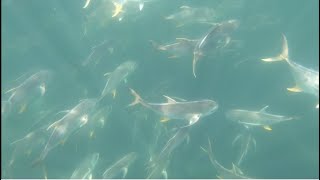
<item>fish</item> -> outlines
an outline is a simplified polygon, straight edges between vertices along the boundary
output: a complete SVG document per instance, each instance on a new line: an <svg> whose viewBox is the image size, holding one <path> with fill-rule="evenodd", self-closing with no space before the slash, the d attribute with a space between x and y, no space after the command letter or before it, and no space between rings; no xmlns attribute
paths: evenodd
<svg viewBox="0 0 320 180"><path fill-rule="evenodd" d="M237 135L233 141L232 143L233 147L237 142L240 142L240 147L238 159L235 164L238 166L240 166L244 160L245 158L248 154L250 149L253 148L255 151L256 149L256 141L251 132L246 128L245 129L242 133Z"/></svg>
<svg viewBox="0 0 320 180"><path fill-rule="evenodd" d="M128 169L131 164L135 161L137 157L137 153L135 152L130 152L124 156L119 160L112 165L104 171L103 176L104 179L111 179L119 177L119 176L122 172L122 176L120 176L122 179L125 178L128 172Z"/></svg>
<svg viewBox="0 0 320 180"><path fill-rule="evenodd" d="M71 176L70 179L92 179L92 173L99 159L99 153L92 153L85 157L85 158L74 171Z"/></svg>
<svg viewBox="0 0 320 180"><path fill-rule="evenodd" d="M202 56L204 56L204 53L210 51L214 51L217 49L221 49L225 47L229 44L231 40L230 35L234 30L238 28L239 24L240 24L238 20L232 19L213 26L205 36L200 39L196 45L193 51L193 58L192 69L194 77L196 77L196 66L197 62L201 59Z"/></svg>
<svg viewBox="0 0 320 180"><path fill-rule="evenodd" d="M90 63L94 61L97 63L98 61L108 53L111 54L113 53L112 41L108 40L105 40L99 44L94 46L91 48L91 52L87 58L81 63L82 66L86 66Z"/></svg>
<svg viewBox="0 0 320 180"><path fill-rule="evenodd" d="M132 105L140 104L145 107L161 115L166 119L177 119L186 120L189 122L187 126L190 126L196 123L201 118L205 116L207 116L215 112L218 108L218 103L212 100L207 99L203 100L193 101L183 101L179 102L168 96L163 95L167 100L167 102L163 103L151 103L147 102L141 98L139 94L137 94L134 90L130 88L131 94L135 97L134 101L128 106L134 106ZM166 121L168 120L164 120L162 121Z"/></svg>
<svg viewBox="0 0 320 180"><path fill-rule="evenodd" d="M40 128L26 134L25 136L11 143L10 145L13 146L13 150L12 155L9 161L9 167L12 167L16 161L16 160L20 160L22 158L26 158L29 160L28 161L32 160L38 155L45 146L49 136L44 128Z"/></svg>
<svg viewBox="0 0 320 180"><path fill-rule="evenodd" d="M319 99L319 75L319 71L316 71L312 69L307 68L293 61L289 58L289 53L287 40L286 36L282 33L282 49L281 54L275 57L261 59L262 61L267 62L286 61L286 62L289 66L292 74L295 81L295 86L290 88L287 88L288 91L293 92L305 92L305 93L313 95ZM316 106L315 106L318 110L319 108L319 100Z"/></svg>
<svg viewBox="0 0 320 180"><path fill-rule="evenodd" d="M204 152L208 154L211 164L213 165L217 172L218 173L217 178L222 179L251 179L243 173L241 169L236 165L232 163L232 169L228 169L226 168L218 162L213 154L213 152L210 140L209 138L208 140L209 146L208 144L208 149L206 149L202 147L200 147Z"/></svg>
<svg viewBox="0 0 320 180"><path fill-rule="evenodd" d="M156 161L151 158L150 159L149 166L147 168L148 171L146 179L157 179L161 178L168 179L167 167L169 166L170 160L169 158L165 159L161 159L160 161Z"/></svg>
<svg viewBox="0 0 320 180"><path fill-rule="evenodd" d="M58 145L61 144L65 143L65 142L69 136L82 127L89 121L89 116L90 114L93 110L98 100L94 99L85 99L80 101L80 103L70 110L66 111L68 113L65 115L60 119L49 125L46 130L50 135L50 136L45 146L38 159L32 163L34 167L35 166L40 162L44 160L49 152L50 151Z"/></svg>
<svg viewBox="0 0 320 180"><path fill-rule="evenodd" d="M2 114L4 113L8 113L14 111L18 111L16 112L20 113L24 112L28 104L32 103L37 97L41 97L45 95L46 91L46 85L52 77L52 73L50 71L46 70L42 70L38 72L33 74L19 85L18 86L6 91L5 94L11 93L9 99L1 103L6 107L2 109Z"/></svg>
<svg viewBox="0 0 320 180"><path fill-rule="evenodd" d="M198 40L189 39L185 38L176 38L176 42L174 43L162 45L160 45L157 43L153 41L150 41L155 49L168 52L169 54L173 54L168 58L177 58L185 56L191 52L198 41Z"/></svg>
<svg viewBox="0 0 320 180"><path fill-rule="evenodd" d="M265 106L265 107L258 111L254 111L238 109L233 109L226 112L226 118L230 120L238 123L248 128L253 127L262 127L266 130L272 131L271 125L277 124L286 121L290 121L295 119L297 118L291 117L287 117L287 116L271 114L265 111L270 106Z"/></svg>
<svg viewBox="0 0 320 180"><path fill-rule="evenodd" d="M107 82L101 94L100 100L101 99L103 98L110 93L112 93L113 97L113 99L116 95L116 89L121 82L127 80L125 79L134 72L137 67L137 63L133 61L126 61L118 66L114 71L109 73L106 73L103 75L108 77L108 78Z"/></svg>
<svg viewBox="0 0 320 180"><path fill-rule="evenodd" d="M149 172L147 178L152 178L152 179L156 178L163 177L167 179L167 174L166 167L169 165L170 157L173 151L174 150L179 146L180 146L183 141L186 140L188 141L188 137L190 127L184 127L182 128L178 128L176 132L167 142L156 157L152 159L150 159L149 166L148 165Z"/></svg>
<svg viewBox="0 0 320 180"><path fill-rule="evenodd" d="M176 23L176 27L181 27L190 24L200 24L198 23L207 24L214 24L212 23L215 19L216 21L216 14L214 10L210 8L202 7L198 8L194 8L187 6L184 5L179 8L180 10L177 12L165 17L165 20L172 21L173 21Z"/></svg>

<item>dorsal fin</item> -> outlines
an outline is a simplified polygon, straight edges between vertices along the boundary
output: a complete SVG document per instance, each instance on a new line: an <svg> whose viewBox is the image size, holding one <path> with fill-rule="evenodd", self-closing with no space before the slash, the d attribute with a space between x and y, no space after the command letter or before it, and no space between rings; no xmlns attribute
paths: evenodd
<svg viewBox="0 0 320 180"><path fill-rule="evenodd" d="M190 7L185 5L180 7L182 9L190 9Z"/></svg>
<svg viewBox="0 0 320 180"><path fill-rule="evenodd" d="M108 72L104 74L104 76L109 77L111 73L112 72Z"/></svg>
<svg viewBox="0 0 320 180"><path fill-rule="evenodd" d="M172 98L168 96L164 95L163 95L167 100L168 103L176 103L176 101Z"/></svg>
<svg viewBox="0 0 320 180"><path fill-rule="evenodd" d="M265 113L267 108L270 107L268 105L264 107L260 110L260 112Z"/></svg>

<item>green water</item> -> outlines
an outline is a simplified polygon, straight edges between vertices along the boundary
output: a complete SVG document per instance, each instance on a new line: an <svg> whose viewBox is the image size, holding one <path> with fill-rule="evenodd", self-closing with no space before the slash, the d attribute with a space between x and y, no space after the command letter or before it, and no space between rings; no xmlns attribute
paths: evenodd
<svg viewBox="0 0 320 180"><path fill-rule="evenodd" d="M290 93L285 88L294 86L294 80L287 64L283 62L265 63L259 59L278 54L281 49L281 32L288 38L289 55L292 60L304 66L318 71L319 47L318 0L312 0L201 0L155 0L145 3L142 12L138 8L138 4L128 4L128 9L124 9L122 21L112 18L112 2L105 0L92 1L87 8L83 9L84 1L2 0L1 95L3 101L7 101L11 93L4 93L10 89L16 87L34 73L44 69L52 73L45 95L28 100L25 110L20 113L11 113L7 116L2 116L1 125L1 178L44 178L44 166L48 178L70 178L72 173L83 159L90 153L99 152L99 160L92 173L93 178L102 178L102 172L127 153L136 152L138 158L130 165L126 178L146 178L148 174L146 166L151 154L158 154L167 142L174 134L174 120L164 123L160 123L161 116L142 106L127 107L133 99L128 87L133 88L148 102L165 102L164 95L191 100L211 99L219 103L219 108L214 114L200 118L199 122L190 127L188 142L184 141L174 149L170 157L170 162L166 170L169 178L217 178L218 173L206 154L200 147L207 147L210 137L215 158L226 168L231 169L239 154L239 146L232 146L232 142L237 135L242 133L240 125L225 118L225 112L230 109L245 109L258 111L265 106L269 105L267 112L289 116L298 117L297 120L280 123L273 126L271 131L255 127L252 133L256 141L256 149L250 149L240 167L246 176L254 178L319 178L319 132L318 123L319 111L314 108L319 99L312 95L301 93ZM56 147L49 152L42 164L32 168L31 164L41 153L43 146L27 144L18 148L10 144L19 139L61 118L56 112L72 109L83 98L99 98L108 79L102 75L111 72L122 63L129 60L135 61L138 65L135 71L123 82L118 86L115 98L109 97L103 100L102 107L111 110L102 114L106 119L103 127L96 123L88 123L69 137L64 144ZM192 51L182 58L168 58L170 55L152 48L150 40L165 44L171 43L178 37L197 39L203 37L212 26L205 24L190 24L180 27L164 18L181 10L183 5L195 8L207 7L214 10L215 16L209 18L216 23L232 19L239 19L240 25L230 37L237 45L206 56L197 65L197 79L192 76ZM100 61L95 60L86 66L80 66L96 46L105 40L109 41L108 47L99 51ZM49 136L44 130L37 138ZM94 130L94 136L89 138L92 126ZM29 147L35 148L28 157ZM15 163L9 165L13 158Z"/></svg>

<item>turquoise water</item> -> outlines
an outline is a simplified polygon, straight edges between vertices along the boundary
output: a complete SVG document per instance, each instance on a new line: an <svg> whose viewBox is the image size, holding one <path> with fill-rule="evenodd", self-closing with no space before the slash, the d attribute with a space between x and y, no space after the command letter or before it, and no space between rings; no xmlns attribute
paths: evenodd
<svg viewBox="0 0 320 180"><path fill-rule="evenodd" d="M148 102L165 103L163 95L182 98L188 101L207 99L216 101L219 105L218 111L203 117L198 122L189 127L188 136L172 150L171 154L155 162L156 166L169 159L166 169L168 178L217 178L221 173L211 163L208 156L200 147L206 148L210 138L215 159L227 169L231 169L241 153L240 145L231 145L237 135L245 133L241 125L226 118L225 113L231 109L241 109L257 111L268 105L267 113L296 117L296 120L275 124L270 132L258 126L249 131L256 141L256 148L250 147L243 161L239 166L245 176L255 178L319 178L319 132L318 123L319 111L315 107L319 98L309 94L288 92L286 88L293 87L295 83L288 65L284 62L265 63L259 59L277 55L281 50L281 33L286 35L288 42L290 59L306 67L318 71L319 46L318 1L288 0L279 1L273 0L215 0L191 1L151 0L145 3L143 9L139 11L139 3L128 2L120 16L112 17L113 5L109 0L91 1L87 8L83 8L85 1L68 1L58 0L50 1L32 0L26 1L2 0L2 25L1 86L2 108L1 171L1 178L70 178L73 172L90 153L99 153L99 159L91 172L93 178L103 178L102 174L109 167L128 153L135 152L137 156L129 166L126 178L147 178L150 172L150 156L157 157L168 141L177 132L175 128L179 127L186 121L180 120L171 120L167 122L161 122L162 116L143 106L139 105L127 107L134 99L128 88L133 88ZM175 38L201 39L213 27L207 23L190 22L198 15L177 19L173 22L164 18L185 9L180 6L192 8L209 8L214 13L204 16L212 23L218 23L236 18L240 23L239 27L230 34L230 45L222 48L213 47L206 51L196 67L197 77L192 74L193 49L184 51L181 57L171 58L172 54L154 48L149 40L162 44L174 43ZM108 78L103 74L114 71L119 65L129 60L136 62L137 68L118 84L115 99L110 92L88 115L88 122L65 138L60 139L57 144L39 164L32 165L35 160L39 158L50 138L52 132L46 128L69 112L62 111L73 109L81 100L88 98L99 98ZM25 90L19 103L10 103L16 110L8 109L8 100L15 90L5 93L7 91L22 84L31 76L41 70L48 70L50 77L45 83L45 92L43 96L39 93L42 83L33 85L31 89ZM13 142L26 136L29 132L37 134L12 144ZM81 64L94 52L91 60L85 67ZM104 126L99 120L104 118ZM102 42L106 42L103 46L99 46ZM160 175L155 178L165 178ZM123 16L121 21L117 18Z"/></svg>

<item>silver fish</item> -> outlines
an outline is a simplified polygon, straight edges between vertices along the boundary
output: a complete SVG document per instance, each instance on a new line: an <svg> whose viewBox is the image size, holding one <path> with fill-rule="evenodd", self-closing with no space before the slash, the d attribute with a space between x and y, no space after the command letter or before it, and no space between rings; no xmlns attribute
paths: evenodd
<svg viewBox="0 0 320 180"><path fill-rule="evenodd" d="M135 161L137 157L137 153L133 152L127 154L126 155L116 162L110 167L104 171L103 176L104 179L110 179L118 177L122 172L122 176L119 177L125 178L127 174L129 166Z"/></svg>
<svg viewBox="0 0 320 180"><path fill-rule="evenodd" d="M65 142L70 135L83 126L88 122L90 113L91 113L95 106L97 101L96 99L84 99L77 105L72 109L66 112L68 112L68 113L60 119L56 121L47 127L47 131L51 134L48 140L44 149L40 155L40 158L33 163L35 165L45 159L50 150L54 148L58 145Z"/></svg>
<svg viewBox="0 0 320 180"><path fill-rule="evenodd" d="M314 95L318 98L319 98L319 72L305 67L298 64L294 62L289 59L288 45L286 37L283 33L282 36L282 50L281 54L275 57L267 58L262 59L262 61L268 62L272 62L285 60L288 64L289 65L294 79L296 84L295 86L291 88L287 88L288 91L295 92L303 92ZM316 107L317 108L319 108L319 101Z"/></svg>
<svg viewBox="0 0 320 180"><path fill-rule="evenodd" d="M9 167L13 166L14 163L22 158L27 158L27 159L32 161L44 148L49 137L48 134L44 128L40 128L29 133L22 138L15 141L10 144L14 147L9 163Z"/></svg>
<svg viewBox="0 0 320 180"><path fill-rule="evenodd" d="M24 81L18 86L11 89L5 92L5 94L10 93L12 93L11 94L7 101L3 102L3 103L6 107L6 111L10 111L17 110L19 114L26 110L25 109L27 105L28 104L37 97L42 96L45 94L46 90L46 85L48 82L51 76L51 72L46 70L42 70L32 75Z"/></svg>
<svg viewBox="0 0 320 180"><path fill-rule="evenodd" d="M239 25L239 21L237 20L228 20L217 25L210 29L210 30L205 36L200 39L194 49L193 54L193 74L195 78L196 76L196 65L197 63L204 54L205 52L212 51L216 49L220 49L225 47L229 44L231 40L230 35Z"/></svg>
<svg viewBox="0 0 320 180"><path fill-rule="evenodd" d="M131 92L135 99L129 106L132 106L137 104L141 104L145 107L150 109L166 118L172 119L177 119L186 120L189 122L187 126L190 126L196 123L202 117L207 116L213 113L218 109L218 103L212 100L187 101L185 101L179 102L167 96L163 96L168 100L166 103L151 103L147 102L140 97L133 89L130 89ZM166 120L162 120L165 121L169 119L167 119Z"/></svg>
<svg viewBox="0 0 320 180"><path fill-rule="evenodd" d="M170 158L171 153L172 155L173 150L177 148L186 138L187 140L189 129L191 127L185 127L183 128L179 128L175 134L170 138L162 149L160 153L155 158L150 160L149 164L148 169L151 169L149 173L148 174L147 178L158 178L163 177L167 180L167 173L166 168L169 164Z"/></svg>
<svg viewBox="0 0 320 180"><path fill-rule="evenodd" d="M208 149L201 147L202 150L208 154L210 161L218 173L217 178L222 179L252 179L245 175L239 167L232 163L232 169L228 169L223 166L218 162L213 154L213 152L210 140L208 138L209 145Z"/></svg>
<svg viewBox="0 0 320 180"><path fill-rule="evenodd" d="M99 153L92 153L94 154L89 154L79 165L72 174L70 178L71 179L91 179L92 177L92 172L94 169L99 159Z"/></svg>
<svg viewBox="0 0 320 180"><path fill-rule="evenodd" d="M118 66L114 71L110 73L106 73L105 76L108 76L108 80L101 94L101 99L107 95L107 94L112 93L114 98L116 95L116 89L121 82L126 80L127 77L133 72L134 72L137 67L137 64L133 61L126 61Z"/></svg>
<svg viewBox="0 0 320 180"><path fill-rule="evenodd" d="M166 20L174 21L177 25L175 26L179 27L190 24L198 23L202 23L211 24L215 19L216 21L216 14L214 10L209 8L194 8L187 6L181 6L180 9L180 11L165 17Z"/></svg>
<svg viewBox="0 0 320 180"><path fill-rule="evenodd" d="M86 66L90 63L94 61L97 63L98 61L108 53L110 54L113 53L113 47L111 46L112 42L109 40L104 40L103 42L91 48L91 52L87 58L82 62L82 66Z"/></svg>
<svg viewBox="0 0 320 180"><path fill-rule="evenodd" d="M152 44L154 48L161 51L165 51L172 55L170 55L168 58L175 58L184 57L190 53L194 48L198 40L193 40L185 38L176 38L176 42L174 43L162 45L160 45L157 43L153 41L151 41Z"/></svg>
<svg viewBox="0 0 320 180"><path fill-rule="evenodd" d="M227 119L229 119L233 121L241 124L248 128L250 127L259 126L257 127L262 127L267 130L272 130L271 125L279 123L286 121L294 120L296 118L279 115L276 115L265 112L268 107L269 106L265 106L265 107L258 111L252 111L239 109L235 109L227 111L226 114Z"/></svg>
<svg viewBox="0 0 320 180"><path fill-rule="evenodd" d="M250 129L245 128L245 130L240 134L238 134L232 143L232 145L234 145L238 142L240 143L240 147L238 159L236 162L236 165L239 166L241 165L245 158L248 154L250 149L253 148L255 151L256 147L256 142L255 138L254 138L249 130Z"/></svg>

